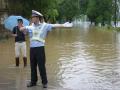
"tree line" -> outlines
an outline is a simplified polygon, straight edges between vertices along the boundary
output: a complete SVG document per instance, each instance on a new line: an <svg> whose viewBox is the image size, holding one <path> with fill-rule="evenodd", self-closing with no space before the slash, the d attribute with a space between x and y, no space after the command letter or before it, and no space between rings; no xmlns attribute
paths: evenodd
<svg viewBox="0 0 120 90"><path fill-rule="evenodd" d="M88 21L92 22L90 23L95 23L95 25L98 25L100 23L104 26L106 24L111 25L111 21L114 21L115 25L116 24L120 17L119 4L120 6L120 0L8 0L9 4L9 8L12 14L13 13L23 15L26 17L30 17L31 13L31 10L34 9L39 11L45 16L46 20L51 22L54 23L57 21L71 21L76 17L80 16L81 15L87 15Z"/></svg>

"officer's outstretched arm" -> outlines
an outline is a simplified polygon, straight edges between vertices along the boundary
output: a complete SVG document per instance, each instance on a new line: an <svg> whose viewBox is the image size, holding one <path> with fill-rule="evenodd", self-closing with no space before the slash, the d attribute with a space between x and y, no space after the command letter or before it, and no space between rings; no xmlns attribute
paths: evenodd
<svg viewBox="0 0 120 90"><path fill-rule="evenodd" d="M56 28L64 27L64 25L62 24L52 24L53 27Z"/></svg>
<svg viewBox="0 0 120 90"><path fill-rule="evenodd" d="M64 28L69 27L73 27L73 23L65 22L67 23L61 24L52 24L54 28L57 28L66 27Z"/></svg>

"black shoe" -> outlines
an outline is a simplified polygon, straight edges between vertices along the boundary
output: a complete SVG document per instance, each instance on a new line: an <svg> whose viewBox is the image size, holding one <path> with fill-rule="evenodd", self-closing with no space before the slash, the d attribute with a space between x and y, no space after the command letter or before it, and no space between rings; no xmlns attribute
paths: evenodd
<svg viewBox="0 0 120 90"><path fill-rule="evenodd" d="M43 84L43 88L47 88L47 84Z"/></svg>
<svg viewBox="0 0 120 90"><path fill-rule="evenodd" d="M27 87L31 87L36 86L36 83L31 83L31 82L27 84Z"/></svg>

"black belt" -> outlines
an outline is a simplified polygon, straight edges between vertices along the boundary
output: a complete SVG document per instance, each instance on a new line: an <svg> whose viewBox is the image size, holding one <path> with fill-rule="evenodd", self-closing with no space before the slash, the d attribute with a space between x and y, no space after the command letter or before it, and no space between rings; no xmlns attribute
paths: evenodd
<svg viewBox="0 0 120 90"><path fill-rule="evenodd" d="M16 41L19 43L25 42L23 41Z"/></svg>

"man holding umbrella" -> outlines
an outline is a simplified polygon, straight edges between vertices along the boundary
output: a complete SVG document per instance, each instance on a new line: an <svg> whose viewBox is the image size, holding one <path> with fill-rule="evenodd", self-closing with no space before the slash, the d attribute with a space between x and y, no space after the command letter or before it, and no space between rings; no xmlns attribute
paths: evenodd
<svg viewBox="0 0 120 90"><path fill-rule="evenodd" d="M25 33L21 31L20 32L20 27L23 27L23 20L21 19L17 19L18 25L13 28L12 35L13 36L15 37L15 57L16 67L20 66L19 65L20 53L21 51L23 55L24 68L25 67L27 66L27 62L26 49L25 35Z"/></svg>
<svg viewBox="0 0 120 90"><path fill-rule="evenodd" d="M31 81L32 82L28 83L27 87L37 86L36 85L38 79L37 74L37 64L39 69L40 75L42 80L43 88L47 88L47 83L48 83L45 64L46 63L45 52L44 45L45 47L45 39L47 35L48 32L52 30L52 28L61 27L71 27L66 25L69 25L67 24L49 24L44 22L44 20L43 16L40 12L33 10L32 11L32 21L33 23L29 26L21 27L20 30L22 31L26 30L25 31L27 30L29 32L30 36L30 57L31 73Z"/></svg>

